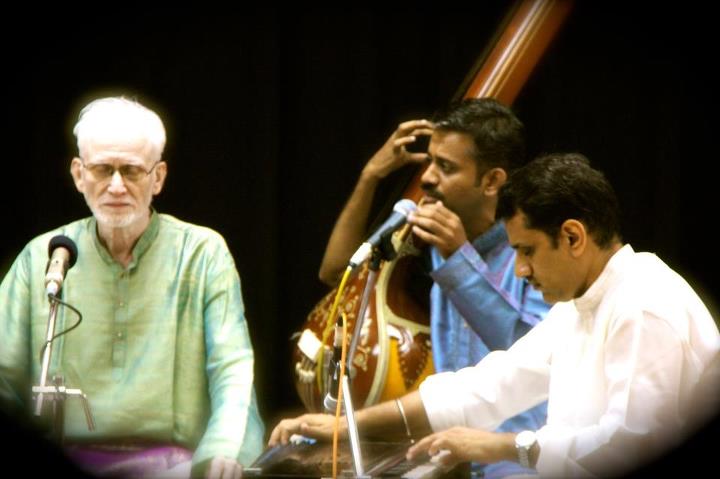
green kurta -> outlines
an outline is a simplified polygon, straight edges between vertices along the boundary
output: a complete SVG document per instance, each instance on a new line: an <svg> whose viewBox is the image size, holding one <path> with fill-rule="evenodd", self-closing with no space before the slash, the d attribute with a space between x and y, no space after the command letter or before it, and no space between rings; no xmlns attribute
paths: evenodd
<svg viewBox="0 0 720 479"><path fill-rule="evenodd" d="M0 286L0 380L0 397L19 397L29 408L33 406L30 393L40 374L40 351L46 336L49 305L43 287L50 238L61 233L74 240L78 248L78 261L67 273L61 297L81 311L83 320L79 327L54 341L50 374L61 373L68 388L80 388L88 397L97 428L90 433L78 398L66 400L65 434L69 441L106 442L113 439L173 443L195 449L194 464L218 455L236 458L246 466L262 451L264 427L258 413L253 384L253 352L245 319L239 278L234 261L222 237L210 229L188 224L168 215L153 213L149 226L135 245L132 262L126 269L114 261L98 239L94 217L80 220L35 238L23 249ZM75 324L78 317L67 308L59 309L56 333Z"/></svg>

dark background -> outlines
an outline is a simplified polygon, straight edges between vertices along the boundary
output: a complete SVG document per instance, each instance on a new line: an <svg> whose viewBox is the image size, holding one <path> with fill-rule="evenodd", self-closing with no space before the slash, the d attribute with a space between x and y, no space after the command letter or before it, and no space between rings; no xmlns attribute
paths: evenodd
<svg viewBox="0 0 720 479"><path fill-rule="evenodd" d="M167 160L170 174L164 191L154 202L159 211L214 228L225 236L242 278L249 325L256 353L256 385L262 414L270 429L278 417L300 407L292 381L290 334L302 329L307 313L326 291L316 275L332 225L365 162L402 120L430 115L450 100L505 14L506 5L496 1L477 9L417 8L377 11L358 9L249 10L243 13L145 9L136 13L60 12L6 18L2 35L5 177L1 204L4 223L0 253L0 274L31 237L90 213L67 172L75 149L72 129L80 108L93 97L112 94L130 95L159 112L168 130ZM653 251L690 280L715 312L719 293L711 275L717 262L709 228L716 222L714 162L716 155L715 74L710 73L717 55L712 15L698 6L625 5L619 2L581 2L574 11L513 106L528 128L530 154L554 151L580 151L609 176L624 208L624 238L638 250Z"/></svg>

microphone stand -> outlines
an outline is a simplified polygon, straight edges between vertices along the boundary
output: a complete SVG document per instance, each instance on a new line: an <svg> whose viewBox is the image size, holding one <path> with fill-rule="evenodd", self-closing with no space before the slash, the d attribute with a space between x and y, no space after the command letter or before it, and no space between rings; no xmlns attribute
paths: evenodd
<svg viewBox="0 0 720 479"><path fill-rule="evenodd" d="M365 474L357 424L355 419L348 377L344 376L342 379L343 397L343 404L348 425L348 433L354 468L354 478L361 479L370 479L370 476Z"/></svg>
<svg viewBox="0 0 720 479"><path fill-rule="evenodd" d="M43 352L39 385L33 386L32 391L35 396L35 405L34 416L41 417L46 394L51 402L51 418L52 430L51 434L59 444L64 441L64 402L67 396L79 397L85 414L89 430L93 431L95 427L87 397L80 389L70 389L65 387L63 377L59 375L53 376L52 385L48 385L48 376L52 352L52 342L54 338L57 310L59 303L56 296L48 295L50 306L47 328L45 346Z"/></svg>
<svg viewBox="0 0 720 479"><path fill-rule="evenodd" d="M365 317L365 314L369 301L370 294L374 289L377 279L380 264L384 256L379 248L372 248L371 255L368 264L369 273L365 285L357 317L351 338L351 343L348 350L346 367L348 371L346 375L352 379L356 373L351 359L356 351ZM328 379L326 382L329 386L324 402L326 412L333 414L335 410L337 391L333 391L333 385L338 383L333 378L339 370L339 364L330 364L328 371ZM338 384L338 388L342 386Z"/></svg>
<svg viewBox="0 0 720 479"><path fill-rule="evenodd" d="M373 248L371 256L368 265L369 273L365 285L361 302L352 336L351 342L347 356L347 367L351 378L354 377L354 373L355 369L352 365L352 361L358 344L365 318L366 310L369 302L370 294L374 289L377 279L379 269L383 256L379 248Z"/></svg>
<svg viewBox="0 0 720 479"><path fill-rule="evenodd" d="M354 376L354 369L352 365L352 361L360 336L371 292L374 290L381 261L389 256L388 249L374 247L368 265L369 271L355 325L351 342L346 360L347 374L341 379L341 386L343 390L343 405L348 425L348 433L354 468L354 478L369 479L370 475L366 475L363 462L358 429L354 414L349 376Z"/></svg>

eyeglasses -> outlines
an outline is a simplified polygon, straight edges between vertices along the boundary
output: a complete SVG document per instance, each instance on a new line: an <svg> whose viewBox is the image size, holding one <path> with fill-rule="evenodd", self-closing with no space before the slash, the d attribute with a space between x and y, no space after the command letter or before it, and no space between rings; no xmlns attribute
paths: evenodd
<svg viewBox="0 0 720 479"><path fill-rule="evenodd" d="M111 178L117 170L124 179L131 182L137 182L142 180L151 173L161 160L157 160L149 170L147 170L143 167L138 165L127 164L116 167L107 163L85 164L83 161L82 165L96 181L102 181Z"/></svg>

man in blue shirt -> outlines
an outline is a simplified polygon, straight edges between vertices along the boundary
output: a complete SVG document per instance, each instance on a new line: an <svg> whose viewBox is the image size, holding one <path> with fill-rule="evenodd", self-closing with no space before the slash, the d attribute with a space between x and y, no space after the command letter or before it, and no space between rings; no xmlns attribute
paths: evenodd
<svg viewBox="0 0 720 479"><path fill-rule="evenodd" d="M540 294L525 281L514 276L515 251L510 247L503 224L494 222L498 191L511 171L522 164L524 157L524 127L511 110L492 98L466 100L453 106L433 121L415 120L402 123L366 165L351 196L337 221L327 247L319 275L321 280L332 285L337 282L352 254L363 241L371 204L379 182L389 174L406 164L427 162L428 166L420 180L425 194L416 211L407 218L414 234L430 246L432 269L430 274L434 282L431 291L431 333L435 372L452 371L474 365L492 350L507 349L541 320L549 308ZM545 423L546 408L544 404L509 419L497 430L518 432L527 429L536 430ZM488 478L528 472L510 461L486 466L483 474ZM406 149L421 136L430 136L428 153L413 153Z"/></svg>

